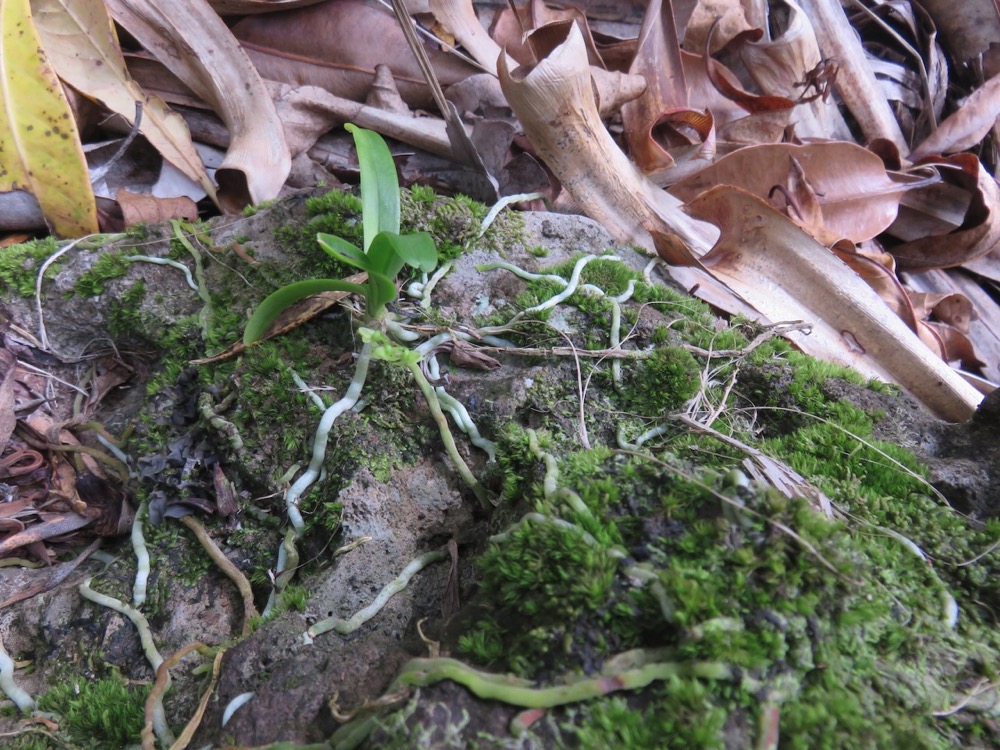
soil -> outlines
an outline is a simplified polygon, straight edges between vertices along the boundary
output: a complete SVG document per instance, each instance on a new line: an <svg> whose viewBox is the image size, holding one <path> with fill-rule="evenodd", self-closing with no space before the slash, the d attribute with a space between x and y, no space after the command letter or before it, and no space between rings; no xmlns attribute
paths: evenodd
<svg viewBox="0 0 1000 750"><path fill-rule="evenodd" d="M302 501L307 531L297 543L299 565L281 606L241 638L245 610L238 591L174 517L145 525L153 559L146 613L155 643L164 657L195 641L226 651L193 741L195 747L320 744L324 747L598 747L776 747L767 733L780 731L783 747L873 747L880 731L909 737L915 746L1000 747L996 706L997 554L987 542L1000 536L1000 402L992 396L969 423L950 426L932 418L904 394L834 376L810 380L826 415L851 404L872 426L870 440L906 449L929 482L871 495L864 476L803 477L822 486L839 514L835 521L742 475L747 454L680 428L668 415L686 411L698 391L719 396L734 370L712 370L697 354L693 371L655 370L642 359L625 359L623 387L615 388L609 360L547 354L548 347L607 348L607 315L582 303L559 305L543 324L502 333L521 346L518 354L483 348L500 366L464 367L453 354L441 381L498 451L495 462L452 425L460 452L496 504L480 505L449 459L426 402L403 370L382 362L373 365L361 410L347 412L333 428L322 480ZM286 523L284 500L290 468L306 465L320 411L292 381L293 368L330 405L351 379L357 347L347 314L335 307L284 337L224 363L189 364L238 340L246 313L290 271L306 273L315 256L288 238L317 231L301 196L244 218L210 221L202 247L211 311L176 268L131 261L94 296L69 296L102 255L115 252L173 258L194 267L167 227L151 227L148 238L66 255L42 298L50 354L35 353L49 373L76 384L94 363L127 366L130 378L99 398L92 417L116 437L129 433L130 495L175 512L192 507L226 556L251 580L258 611L271 594ZM13 678L33 697L64 686L114 679L143 692L154 678L135 628L124 616L81 599L77 585L93 576L93 588L128 602L137 565L127 536L105 540L103 559L89 559L51 590L0 610L0 637L19 667ZM433 292L429 314L410 302L395 308L405 322L444 331L469 331L510 318L525 306L526 282L503 270L477 270L498 258L528 270L550 269L582 254L612 252L637 273L649 262L586 218L529 213L477 241L455 229L466 250ZM714 425L791 461L790 435L803 442L814 419L802 411L801 364L777 350L765 360L742 359L729 404L741 408ZM483 672L518 674L532 689L604 682L588 699L563 701L530 716L502 689L494 700L475 696L471 679L403 679L413 658L450 656ZM634 334L623 348L649 356L656 346L681 347L684 327L711 340L735 329L712 316L693 322L681 302L624 302ZM428 566L358 630L302 638L308 628L329 617L347 618L367 606L415 557L450 546L458 553ZM773 602L708 604L709 598L668 575L688 553L705 555L706 593L725 575L749 591L766 579ZM866 686L843 688L860 700L885 700L877 709L830 707L832 719L816 719L800 703L814 702L827 658L832 676L839 658ZM195 714L206 680L190 658L174 668L165 710L175 733ZM15 747L89 747L101 741L65 718L58 745L21 724L12 708L0 721ZM622 694L610 683L658 670L665 659L682 664L732 663L728 678L659 677ZM889 508L892 500L932 509L940 532L969 534L953 548L894 505L877 525L854 525L866 502ZM59 568L32 568L0 567L0 599L48 580ZM913 610L908 621L889 605L864 626L846 616L867 588ZM889 624L926 646L924 663L875 637ZM894 540L881 559L866 546L876 527L926 551L935 570ZM11 320L24 331L40 330L34 299L13 299L8 306ZM71 415L72 394L58 383L46 408L56 420ZM237 511L218 514L218 471L236 488ZM943 625L937 603L947 594L959 603L959 627ZM719 532L712 549L677 549L706 528ZM814 556L776 530L778 521L812 541ZM782 658L755 652L769 635L786 643ZM635 437L656 424L670 429L638 447ZM767 561L787 544L787 577ZM222 723L229 702L249 692L253 697ZM667 492L688 498L673 510L659 504ZM638 660L632 669L613 665L623 652ZM622 453L616 437L623 428L634 446ZM538 431L540 454L530 450L527 430ZM234 242L253 253L253 266L234 252ZM580 532L568 551L556 536ZM751 641L720 634L732 624ZM860 645L852 658L845 639L850 631ZM586 508L558 504L575 495ZM976 693L947 717L940 712ZM651 414L650 398L667 404ZM546 477L562 489L549 494Z"/></svg>

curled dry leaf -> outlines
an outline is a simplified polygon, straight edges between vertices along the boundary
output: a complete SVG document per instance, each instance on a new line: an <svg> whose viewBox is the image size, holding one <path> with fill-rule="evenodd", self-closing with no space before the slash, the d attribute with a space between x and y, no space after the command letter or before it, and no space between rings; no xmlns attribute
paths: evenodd
<svg viewBox="0 0 1000 750"><path fill-rule="evenodd" d="M481 24L470 0L429 0L429 7L436 20L459 42L469 54L486 72L493 73L497 72L499 59L508 56L493 39ZM515 67L516 61L509 57L505 63L510 67Z"/></svg>
<svg viewBox="0 0 1000 750"><path fill-rule="evenodd" d="M940 124L938 128L911 153L910 158L916 160L935 154L949 154L959 152L973 147L979 143L993 127L1000 115L1000 75L996 75L988 80L968 97L961 107Z"/></svg>
<svg viewBox="0 0 1000 750"><path fill-rule="evenodd" d="M614 142L602 123L594 97L586 51L581 33L574 23L563 27L564 37L550 40L556 42L536 66L523 66L513 71L508 68L506 58L500 58L500 81L507 98L537 154L553 172L587 215L603 224L620 240L652 247L646 227L657 225L663 232L677 234L683 241L676 245L678 265L696 263L688 246L708 248L716 233L710 226L693 221L679 209L680 202L643 177Z"/></svg>
<svg viewBox="0 0 1000 750"><path fill-rule="evenodd" d="M204 0L192 0L181 14L169 9L154 0L107 0L107 5L116 21L128 30L150 52L218 113L231 133L231 144L217 173L219 205L227 212L235 212L247 205L276 197L290 171L291 159L274 106L260 76L225 24ZM176 54L180 48L189 54Z"/></svg>
<svg viewBox="0 0 1000 750"><path fill-rule="evenodd" d="M397 89L405 102L412 107L430 107L434 102L418 64L393 13L358 0L341 0L296 10L242 19L232 30L264 78L288 84L318 86L337 96L356 101L365 101L374 80L376 66L386 63L392 72ZM444 52L426 49L441 84L446 87L476 72L475 68Z"/></svg>
<svg viewBox="0 0 1000 750"><path fill-rule="evenodd" d="M972 154L960 154L953 157L926 159L922 163L942 165L941 174L945 184L913 191L902 199L899 220L889 228L889 233L911 241L887 248L897 260L900 269L914 271L959 266L989 253L1000 244L1000 190L995 179ZM919 226L920 214L925 212L944 223L941 228L913 239L914 228Z"/></svg>
<svg viewBox="0 0 1000 750"><path fill-rule="evenodd" d="M801 320L813 323L814 329L808 336L793 332L790 337L807 353L848 366L865 375L900 384L941 418L958 422L970 418L982 396L959 375L936 357L855 272L783 215L754 195L722 184L699 195L685 207L696 218L716 224L723 232L716 246L700 260L710 272L773 320Z"/></svg>
<svg viewBox="0 0 1000 750"><path fill-rule="evenodd" d="M822 55L826 58L835 59L839 67L835 85L837 90L867 139L885 138L891 141L905 154L908 150L907 143L870 66L860 41L846 16L845 11L839 0L799 0L799 4L812 23Z"/></svg>
<svg viewBox="0 0 1000 750"><path fill-rule="evenodd" d="M821 210L821 218L813 211L806 215L806 204L799 202L800 209L789 207L788 216L801 221L808 230L822 236L825 243L844 237L856 242L869 239L886 229L895 219L900 199L905 186L890 178L879 158L862 147L847 142L828 142L800 146L789 144L762 144L741 149L724 157L714 164L671 186L668 191L686 203L714 185L732 185L767 200L777 185L785 194L784 199L773 203L783 205L799 196ZM811 191L802 186L803 180Z"/></svg>
<svg viewBox="0 0 1000 750"><path fill-rule="evenodd" d="M812 74L824 65L812 25L804 12L792 0L783 0L789 14L787 25L779 36L773 39L746 43L740 49L740 55L750 75L763 93L797 100L815 98L800 103L791 115L798 136L853 141L848 127L829 93L829 87L836 81L836 72L831 73L833 79L816 80L811 91L808 83ZM828 69L836 71L838 66Z"/></svg>
<svg viewBox="0 0 1000 750"><path fill-rule="evenodd" d="M621 112L624 131L630 154L640 169L647 174L658 172L673 166L674 160L666 149L656 140L655 129L664 114L688 106L688 94L673 15L671 1L652 0L648 6L639 37L636 55L628 72L645 77L647 84L646 89L638 99L623 106Z"/></svg>

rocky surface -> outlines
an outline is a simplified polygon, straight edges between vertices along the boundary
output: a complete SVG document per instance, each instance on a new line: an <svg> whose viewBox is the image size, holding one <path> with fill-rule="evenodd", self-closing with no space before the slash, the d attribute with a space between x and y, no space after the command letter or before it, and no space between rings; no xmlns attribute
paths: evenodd
<svg viewBox="0 0 1000 750"><path fill-rule="evenodd" d="M303 501L308 531L298 545L297 594L242 639L243 606L234 584L213 566L186 529L170 517L147 529L154 560L146 612L157 647L165 656L194 641L227 649L194 746L328 742L343 748L367 737L371 747L540 747L609 740L616 710L644 718L669 691L661 681L613 702L603 693L520 723L529 728L516 740L509 726L519 710L506 702L484 701L449 679L414 691L393 682L411 659L442 652L496 671L514 670L538 686L563 684L566 672L591 680L615 652L669 647L698 660L702 622L666 617L667 592L657 603L632 568L637 566L668 587L661 542L688 534L696 519L650 510L648 490L693 478L718 495L724 485L719 444L672 426L665 444L650 439L653 463L630 469L614 438L623 423L632 439L668 414L635 412L654 388L690 388L669 411L684 412L696 391L719 396L733 370L702 368L720 382L655 381L643 361L625 361L624 392L612 385L609 361L544 353L546 347L608 346L606 313L566 304L541 325L507 333L525 350L513 355L483 350L502 364L494 370L447 366L447 391L464 403L481 432L501 446L495 463L456 430L460 451L500 506L484 510L453 469L423 398L404 373L379 362L368 380L365 408L337 420L320 488ZM244 314L291 269L308 274L308 252L287 240L311 219L299 200L241 219L215 222L202 256L212 307L188 287L177 268L131 261L95 295L67 297L107 249L73 253L45 288L44 305L52 374L77 383L94 352L130 367L129 381L104 396L94 416L114 435L135 430L126 447L134 474L130 491L170 507L212 492L215 466L236 485L240 510L225 519L198 513L224 552L252 581L258 609L267 601L285 526L283 497L290 467L304 463L320 411L292 382L292 368L330 402L339 397L353 370L354 341L345 314L334 309L274 344L267 344L234 361L193 367L186 360L216 352L239 337ZM905 397L833 377L809 382L823 404L850 403L872 418L874 438L908 448L928 467L930 483L969 521L955 521L971 535L953 559L937 561L947 577L924 582L935 595L951 591L963 613L957 632L914 613L912 638L947 640L957 663L925 667L936 688L886 694L886 723L906 714L907 694L923 717L908 729L928 748L934 735L985 748L998 741L994 708L956 711L956 719L934 719L928 706L996 678L985 662L997 643L971 644L996 617L996 553L986 554L958 574L957 559L984 552L1000 511L1000 419L989 405L968 425L939 424ZM51 591L0 610L0 636L19 665L16 682L35 697L59 685L118 678L139 689L154 679L134 627L123 616L80 599L76 585L92 575L94 588L128 601L136 564L127 539L105 543L106 558L88 560ZM534 589L503 583L490 535L506 531L526 512L555 515L555 500L540 489L546 476L627 531L620 538L586 514L562 513L564 523L580 526L610 558L607 607L566 606L577 626L535 624L561 633L546 640L530 629L539 609L525 592L523 615L498 592ZM524 304L525 282L504 270L480 271L476 266L501 258L527 269L550 268L581 254L614 250L628 267L641 272L648 259L613 244L602 228L583 218L529 213L522 236L494 234L468 248L434 292L429 318L409 302L398 310L407 322L441 330L471 331L490 315L509 320ZM814 585L824 593L804 628L812 634L814 655L763 662L748 670L736 697L726 688L692 697L689 677L676 721L716 728L704 747L773 747L760 738L785 700L789 747L865 747L872 717L859 708L854 745L838 738L822 745L822 722L808 720L794 701L823 667L819 632L836 642L845 624L821 608L844 594L817 572ZM723 423L762 440L797 434L809 419L777 415L803 403L794 368L777 353L767 361L745 361L731 394L734 408L770 407ZM690 329L710 341L730 328L676 301L630 302L633 351L681 342L672 329ZM346 636L330 631L305 644L303 632L324 617L347 618L370 603L413 559L451 543L459 554L427 567L368 622ZM839 522L836 531L808 537L824 551L802 563L820 571L829 553L843 580L877 578L877 564ZM697 514L700 523L719 526L734 553L766 557L776 538L713 501ZM205 681L186 660L175 672L165 709L176 732L193 715ZM741 632L764 632L760 612L772 611L786 640L799 621L776 604L752 612L722 610L698 617L717 624L742 619ZM740 508L809 526L765 487L757 484L738 490ZM167 255L194 266L164 227L120 252ZM48 579L55 569L0 568L0 591L8 595ZM866 478L832 477L833 504L850 519ZM548 601L574 601L573 563L542 556L525 564L543 571L566 566L565 590L536 591ZM478 630L505 649L488 664L460 638ZM11 303L11 318L26 331L39 330L32 299ZM537 429L560 477L526 447L525 429ZM390 690L397 692L395 706L347 718ZM199 405L205 393L222 421L240 432L242 446ZM254 696L222 726L225 706L245 692ZM612 504L590 491L603 482L623 488ZM46 747L44 735L23 734L17 747ZM64 418L72 401L61 391L50 408ZM252 250L256 267L236 255L233 242ZM10 711L0 731L20 731ZM651 719L652 737L630 746L659 747ZM78 733L62 737L82 747L91 741ZM905 539L915 534L895 512ZM955 511L929 499L942 517ZM662 609L668 623L647 620ZM458 229L462 245L475 233Z"/></svg>

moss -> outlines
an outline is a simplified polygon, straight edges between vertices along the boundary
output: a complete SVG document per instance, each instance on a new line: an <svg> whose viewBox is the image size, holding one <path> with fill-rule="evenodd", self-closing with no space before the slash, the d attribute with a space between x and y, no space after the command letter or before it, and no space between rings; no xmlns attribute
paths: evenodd
<svg viewBox="0 0 1000 750"><path fill-rule="evenodd" d="M58 250L53 238L46 238L31 241L5 248L0 253L0 283L9 295L24 297L32 297L35 293L36 276L42 264ZM53 279L59 271L59 262L50 265L46 271L45 279Z"/></svg>
<svg viewBox="0 0 1000 750"><path fill-rule="evenodd" d="M645 706L636 706L624 697L613 697L582 706L570 713L571 720L563 723L564 733L582 748L617 748L632 750L679 750L724 748L723 727L727 717L725 711L711 705L711 696L706 686L696 680L675 678L653 694L652 701L647 701Z"/></svg>
<svg viewBox="0 0 1000 750"><path fill-rule="evenodd" d="M565 453L559 460L558 485L575 491L590 511L582 514L542 493L536 459L517 444L518 432L509 431L505 443L509 472L531 508L546 518L519 525L492 545L478 562L482 584L479 600L487 612L459 641L467 658L544 680L560 674L593 671L610 655L629 647L659 648L676 661L721 661L741 668L754 679L741 685L678 679L630 698L605 698L561 712L564 738L585 747L722 747L726 724L741 716L754 727L768 699L780 705L782 747L892 747L900 736L917 749L965 745L973 733L968 723L933 717L974 674L991 680L1000 639L976 609L969 611L963 634L949 629L945 616L945 596L974 588L957 567L943 570L923 564L897 538L821 517L806 502L763 489L727 489L733 501L723 500L721 477L667 458L665 463L600 449ZM895 467L891 477L883 456L825 432L788 436L800 455L830 462L822 467L831 496L880 523L909 534L925 531L918 543L943 560L956 558L943 544L971 538L983 540L960 516L934 509L919 480ZM866 415L843 404L828 406L842 421L862 429ZM629 582L631 564L655 576L655 583ZM913 460L894 448L895 458L919 471ZM944 521L946 533L933 535L933 526Z"/></svg>
<svg viewBox="0 0 1000 750"><path fill-rule="evenodd" d="M60 729L79 747L118 749L136 743L144 723L143 712L148 687L130 686L120 677L112 676L94 681L82 680L56 687L38 698L39 709L60 715Z"/></svg>
<svg viewBox="0 0 1000 750"><path fill-rule="evenodd" d="M700 376L702 368L692 355L682 348L674 346L657 347L649 358L641 360L637 365L629 370L626 385L628 389L624 398L626 407L635 413L646 416L662 416L676 410L692 397L700 389Z"/></svg>
<svg viewBox="0 0 1000 750"><path fill-rule="evenodd" d="M103 252L89 269L80 275L76 280L71 295L83 297L90 297L102 294L105 290L108 281L124 276L130 267L130 261L125 260L122 254L115 252Z"/></svg>
<svg viewBox="0 0 1000 750"><path fill-rule="evenodd" d="M130 336L143 329L144 318L138 310L145 297L145 286L143 280L137 280L128 290L118 297L109 301L108 306L108 331L117 338Z"/></svg>

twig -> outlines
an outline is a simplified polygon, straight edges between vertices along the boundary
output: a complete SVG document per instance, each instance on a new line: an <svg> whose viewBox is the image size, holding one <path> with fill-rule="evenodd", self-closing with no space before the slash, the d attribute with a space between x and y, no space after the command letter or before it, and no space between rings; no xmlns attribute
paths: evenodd
<svg viewBox="0 0 1000 750"><path fill-rule="evenodd" d="M246 637L250 632L252 620L258 616L254 603L251 585L244 575L225 555L208 534L204 526L195 518L189 515L181 517L180 521L191 530L208 554L225 575L235 583L243 600L244 616L241 637Z"/></svg>

